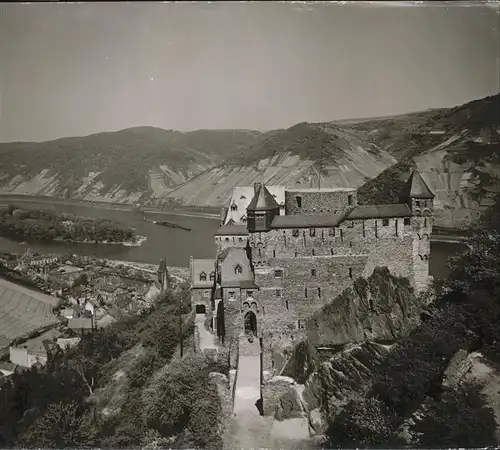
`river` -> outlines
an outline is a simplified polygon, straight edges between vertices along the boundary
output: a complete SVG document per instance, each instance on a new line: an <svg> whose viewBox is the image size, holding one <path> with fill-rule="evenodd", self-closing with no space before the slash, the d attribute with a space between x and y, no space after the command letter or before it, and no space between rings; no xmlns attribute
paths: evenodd
<svg viewBox="0 0 500 450"><path fill-rule="evenodd" d="M168 265L173 266L188 267L190 256L201 258L210 258L214 256L215 248L213 234L219 226L220 221L211 218L195 217L167 213L147 212L146 217L150 220L163 220L175 223L190 228L190 232L179 229L160 226L143 220L143 214L138 211L124 211L89 205L76 205L22 200L18 204L28 208L42 208L82 215L116 220L135 229L138 235L148 237L140 246L134 247L112 244L27 243L21 243L0 237L0 252L22 252L28 248L41 252L63 254L71 253L127 261L141 262L155 264L159 263L160 259L166 257ZM460 244L448 242L431 242L430 273L436 277L444 277L448 272L446 261L448 257L461 251L465 248L464 244Z"/></svg>

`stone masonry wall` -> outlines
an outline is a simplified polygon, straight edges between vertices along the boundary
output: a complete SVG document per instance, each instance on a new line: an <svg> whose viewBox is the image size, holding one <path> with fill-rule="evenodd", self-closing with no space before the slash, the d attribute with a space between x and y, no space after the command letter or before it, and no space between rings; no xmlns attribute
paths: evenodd
<svg viewBox="0 0 500 450"><path fill-rule="evenodd" d="M285 193L285 209L287 215L300 214L319 215L340 214L348 208L357 205L357 193L355 189L347 191L347 190L332 191L310 190L306 189L302 190L287 190ZM301 207L297 205L296 197L301 197ZM352 201L350 206L347 200L350 194Z"/></svg>
<svg viewBox="0 0 500 450"><path fill-rule="evenodd" d="M218 254L227 248L235 248L233 247L241 248L245 248L248 238L247 236L237 235L227 235L221 236L217 235L219 236L215 236L215 245L217 254Z"/></svg>
<svg viewBox="0 0 500 450"><path fill-rule="evenodd" d="M211 315L212 310L211 303L211 288L191 288L191 304L194 313L197 305L205 305L206 315Z"/></svg>

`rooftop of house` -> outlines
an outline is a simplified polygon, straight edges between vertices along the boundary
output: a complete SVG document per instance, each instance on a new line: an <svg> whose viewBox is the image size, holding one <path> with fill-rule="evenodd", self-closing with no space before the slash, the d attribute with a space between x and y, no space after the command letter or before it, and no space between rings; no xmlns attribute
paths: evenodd
<svg viewBox="0 0 500 450"><path fill-rule="evenodd" d="M69 320L68 323L68 328L75 330L86 329L92 329L93 327L93 322L91 318L80 317L78 318L74 318Z"/></svg>
<svg viewBox="0 0 500 450"><path fill-rule="evenodd" d="M406 200L410 198L429 199L433 199L435 196L429 188L418 171L413 171L406 183L400 195L401 200Z"/></svg>
<svg viewBox="0 0 500 450"><path fill-rule="evenodd" d="M0 278L0 348L6 347L14 340L22 337L36 330L59 322L57 316L53 313L53 309L59 302L58 298L32 290L7 280Z"/></svg>
<svg viewBox="0 0 500 450"><path fill-rule="evenodd" d="M233 288L250 289L254 289L258 288L258 287L253 280L230 280L224 281L224 279L221 283L221 287L224 288Z"/></svg>
<svg viewBox="0 0 500 450"><path fill-rule="evenodd" d="M213 280L210 280L210 274L215 272L215 261L212 259L191 259L191 286L194 288L205 288L213 286ZM205 280L200 280L200 275L205 274Z"/></svg>
<svg viewBox="0 0 500 450"><path fill-rule="evenodd" d="M289 192L293 193L308 192L356 192L357 190L356 188L348 187L320 187L316 188L287 188L286 191Z"/></svg>
<svg viewBox="0 0 500 450"><path fill-rule="evenodd" d="M354 219L387 218L410 217L411 213L410 209L407 204L390 204L388 205L362 205L354 207L347 215L345 219Z"/></svg>
<svg viewBox="0 0 500 450"><path fill-rule="evenodd" d="M219 228L215 233L216 236L222 236L220 235L231 236L247 236L248 232L246 224L233 224L231 225L224 225Z"/></svg>

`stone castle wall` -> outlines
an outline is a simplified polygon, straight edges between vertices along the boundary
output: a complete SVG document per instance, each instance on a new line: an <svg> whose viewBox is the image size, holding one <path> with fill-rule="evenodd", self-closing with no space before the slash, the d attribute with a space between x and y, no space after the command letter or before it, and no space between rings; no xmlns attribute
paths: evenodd
<svg viewBox="0 0 500 450"><path fill-rule="evenodd" d="M295 189L285 191L285 210L287 215L303 214L314 215L340 214L350 207L357 205L357 193L355 189L351 190L327 191L302 189L304 190ZM298 205L296 197L301 197L301 206ZM351 205L349 205L349 196L351 196Z"/></svg>
<svg viewBox="0 0 500 450"><path fill-rule="evenodd" d="M237 235L215 235L215 241L216 253L218 254L227 248L245 248L248 239L247 236Z"/></svg>

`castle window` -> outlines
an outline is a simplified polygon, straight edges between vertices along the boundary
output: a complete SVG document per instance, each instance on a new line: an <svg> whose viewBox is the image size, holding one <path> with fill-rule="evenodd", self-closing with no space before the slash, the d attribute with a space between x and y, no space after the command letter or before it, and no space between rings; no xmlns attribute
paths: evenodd
<svg viewBox="0 0 500 450"><path fill-rule="evenodd" d="M204 291L204 297L206 298L210 297L210 291Z"/></svg>
<svg viewBox="0 0 500 450"><path fill-rule="evenodd" d="M274 273L274 278L277 279L282 279L283 277L283 270L279 269L280 270L275 270Z"/></svg>
<svg viewBox="0 0 500 450"><path fill-rule="evenodd" d="M225 239L225 242L229 242L230 240L227 236Z"/></svg>
<svg viewBox="0 0 500 450"><path fill-rule="evenodd" d="M310 236L311 237L315 237L316 233L316 229L315 228L311 228L309 232Z"/></svg>
<svg viewBox="0 0 500 450"><path fill-rule="evenodd" d="M348 222L348 226L349 228L353 228L354 226L354 220L353 222L352 220Z"/></svg>
<svg viewBox="0 0 500 450"><path fill-rule="evenodd" d="M421 203L420 205L420 200L416 200L415 203L416 207L420 207Z"/></svg>
<svg viewBox="0 0 500 450"><path fill-rule="evenodd" d="M276 289L275 292L275 296L278 297L282 297L282 290L280 289Z"/></svg>
<svg viewBox="0 0 500 450"><path fill-rule="evenodd" d="M261 256L261 250L259 247L258 252L258 256Z"/></svg>
<svg viewBox="0 0 500 450"><path fill-rule="evenodd" d="M298 329L301 330L305 330L306 326L305 328L305 321L303 320L298 320Z"/></svg>
<svg viewBox="0 0 500 450"><path fill-rule="evenodd" d="M262 306L262 314L265 315L265 308L266 307Z"/></svg>
<svg viewBox="0 0 500 450"><path fill-rule="evenodd" d="M352 279L353 277L352 268L349 268L349 278Z"/></svg>
<svg viewBox="0 0 500 450"><path fill-rule="evenodd" d="M215 279L215 272L211 272L210 275L210 281L214 281Z"/></svg>
<svg viewBox="0 0 500 450"><path fill-rule="evenodd" d="M319 287L317 288L318 296L320 299L321 297L321 288Z"/></svg>
<svg viewBox="0 0 500 450"><path fill-rule="evenodd" d="M237 209L237 205L233 203L231 206L231 210L233 211L236 211Z"/></svg>
<svg viewBox="0 0 500 450"><path fill-rule="evenodd" d="M424 218L424 227L427 227L427 218Z"/></svg>
<svg viewBox="0 0 500 450"><path fill-rule="evenodd" d="M348 205L351 206L352 206L353 202L353 197L352 195L348 195Z"/></svg>
<svg viewBox="0 0 500 450"><path fill-rule="evenodd" d="M286 309L288 310L289 308L289 303L287 299L285 302Z"/></svg>
<svg viewBox="0 0 500 450"><path fill-rule="evenodd" d="M294 257L297 257L298 256L298 252L296 250L294 253Z"/></svg>
<svg viewBox="0 0 500 450"><path fill-rule="evenodd" d="M273 250L273 258L277 257L276 256L276 252L277 251Z"/></svg>
<svg viewBox="0 0 500 450"><path fill-rule="evenodd" d="M312 254L311 252L312 256L315 256L315 251L316 250L312 249Z"/></svg>
<svg viewBox="0 0 500 450"><path fill-rule="evenodd" d="M247 297L252 297L252 294L253 292L249 290L246 292Z"/></svg>
<svg viewBox="0 0 500 450"><path fill-rule="evenodd" d="M206 273L205 272L201 272L199 276L200 281L206 281L207 277Z"/></svg>
<svg viewBox="0 0 500 450"><path fill-rule="evenodd" d="M382 219L382 226L388 226L389 224L389 219L385 218L386 219Z"/></svg>
<svg viewBox="0 0 500 450"><path fill-rule="evenodd" d="M423 200L423 207L426 207L427 205L427 201L425 200Z"/></svg>
<svg viewBox="0 0 500 450"><path fill-rule="evenodd" d="M297 229L293 229L292 234L293 237L298 237L299 235L299 230Z"/></svg>
<svg viewBox="0 0 500 450"><path fill-rule="evenodd" d="M350 241L349 244L349 248L352 248L352 241Z"/></svg>
<svg viewBox="0 0 500 450"><path fill-rule="evenodd" d="M332 247L330 251L331 255L334 255L334 251Z"/></svg>
<svg viewBox="0 0 500 450"><path fill-rule="evenodd" d="M404 225L406 226L410 225L411 221L410 218L404 218Z"/></svg>
<svg viewBox="0 0 500 450"><path fill-rule="evenodd" d="M235 296L235 292L233 291L231 291L227 294L229 294L229 298L234 298Z"/></svg>
<svg viewBox="0 0 500 450"><path fill-rule="evenodd" d="M238 239L241 243L243 240L243 238L239 237Z"/></svg>
<svg viewBox="0 0 500 450"><path fill-rule="evenodd" d="M243 271L241 266L238 264L235 268L234 270L235 274L242 274Z"/></svg>
<svg viewBox="0 0 500 450"><path fill-rule="evenodd" d="M329 231L329 236L335 236L335 228L330 228Z"/></svg>
<svg viewBox="0 0 500 450"><path fill-rule="evenodd" d="M302 197L300 196L296 196L295 198L297 205L298 208L302 208Z"/></svg>
<svg viewBox="0 0 500 450"><path fill-rule="evenodd" d="M311 269L311 276L314 277L316 276L316 269Z"/></svg>
<svg viewBox="0 0 500 450"><path fill-rule="evenodd" d="M308 296L308 292L307 288L305 288L304 293L305 298L309 297Z"/></svg>

